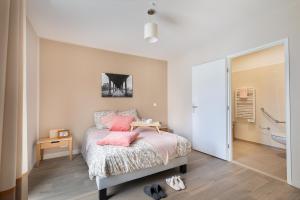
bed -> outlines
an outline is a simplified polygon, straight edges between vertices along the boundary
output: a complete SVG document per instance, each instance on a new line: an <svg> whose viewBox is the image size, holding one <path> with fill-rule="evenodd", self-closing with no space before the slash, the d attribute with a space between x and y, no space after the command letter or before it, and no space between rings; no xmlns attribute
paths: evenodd
<svg viewBox="0 0 300 200"><path fill-rule="evenodd" d="M128 147L114 146L109 145L101 146L96 144L97 141L109 134L108 129L100 130L95 127L87 129L82 145L82 155L89 168L89 178L96 181L97 187L99 191L99 200L107 200L107 188L126 182L153 174L176 167L179 167L181 173L185 173L187 169L187 156L191 151L191 143L183 137L173 134L161 131L160 135L153 128L137 128L135 131L139 133L138 139Z"/></svg>

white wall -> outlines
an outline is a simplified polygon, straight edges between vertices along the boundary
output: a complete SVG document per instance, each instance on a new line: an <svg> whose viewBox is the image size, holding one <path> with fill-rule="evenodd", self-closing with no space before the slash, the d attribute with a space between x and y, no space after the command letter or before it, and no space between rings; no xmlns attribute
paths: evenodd
<svg viewBox="0 0 300 200"><path fill-rule="evenodd" d="M185 59L175 59L177 60L172 60L168 62L168 124L169 128L173 129L176 134L182 135L186 137L192 141L192 68L190 64L185 64Z"/></svg>
<svg viewBox="0 0 300 200"><path fill-rule="evenodd" d="M28 104L27 110L27 114L28 124L27 128L28 136L28 166L30 172L35 162L35 144L37 139L38 131L38 120L39 94L38 96L39 90L39 60L39 38L36 33L29 20L27 18L27 37L26 42L27 44L26 48L27 56L26 54L27 64L27 106Z"/></svg>
<svg viewBox="0 0 300 200"><path fill-rule="evenodd" d="M299 23L300 15L300 1L292 1L279 12L269 12L266 9L266 15L258 20L254 20L250 23L236 24L234 30L228 30L219 33L209 45L204 45L194 49L182 56L169 61L168 64L168 104L169 126L177 133L191 138L191 117L192 113L191 104L191 67L194 65L216 60L238 52L253 48L275 41L289 37L290 63L290 85L291 107L291 131L292 165L292 184L300 188L300 123L298 122L300 118L300 88L299 90L300 81L299 77L300 73L300 27Z"/></svg>

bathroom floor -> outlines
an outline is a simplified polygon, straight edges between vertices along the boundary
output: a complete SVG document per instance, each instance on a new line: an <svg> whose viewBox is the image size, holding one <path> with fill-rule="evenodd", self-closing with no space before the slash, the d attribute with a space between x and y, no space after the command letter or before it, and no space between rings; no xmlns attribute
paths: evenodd
<svg viewBox="0 0 300 200"><path fill-rule="evenodd" d="M282 149L273 148L265 145L257 144L245 141L239 140L234 140L233 147L233 160L237 162L265 173L283 180L287 180L286 173L286 151Z"/></svg>

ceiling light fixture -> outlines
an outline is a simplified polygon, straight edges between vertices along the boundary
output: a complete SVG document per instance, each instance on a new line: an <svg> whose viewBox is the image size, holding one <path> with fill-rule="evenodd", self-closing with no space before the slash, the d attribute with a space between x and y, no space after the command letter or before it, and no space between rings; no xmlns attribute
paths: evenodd
<svg viewBox="0 0 300 200"><path fill-rule="evenodd" d="M158 24L152 21L153 19L153 17L156 13L155 7L156 5L153 1L152 6L152 8L148 9L147 14L149 16L150 22L147 22L144 26L144 38L147 42L152 43L156 43L158 40Z"/></svg>

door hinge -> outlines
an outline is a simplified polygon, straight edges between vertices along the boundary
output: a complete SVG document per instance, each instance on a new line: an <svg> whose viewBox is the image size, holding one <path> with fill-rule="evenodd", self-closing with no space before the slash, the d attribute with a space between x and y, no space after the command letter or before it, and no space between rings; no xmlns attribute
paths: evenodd
<svg viewBox="0 0 300 200"><path fill-rule="evenodd" d="M230 110L230 106L227 106L227 110L229 111Z"/></svg>
<svg viewBox="0 0 300 200"><path fill-rule="evenodd" d="M229 68L226 69L227 73L229 72Z"/></svg>
<svg viewBox="0 0 300 200"><path fill-rule="evenodd" d="M228 143L227 146L228 150L230 147L230 145Z"/></svg>

